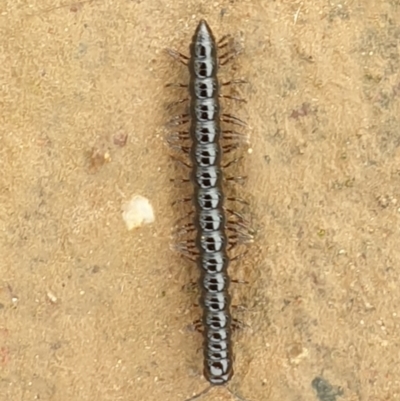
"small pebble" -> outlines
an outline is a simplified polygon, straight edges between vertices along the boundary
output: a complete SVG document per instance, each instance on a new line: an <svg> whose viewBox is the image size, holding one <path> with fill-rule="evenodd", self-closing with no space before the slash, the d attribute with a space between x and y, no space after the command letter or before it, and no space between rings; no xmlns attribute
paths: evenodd
<svg viewBox="0 0 400 401"><path fill-rule="evenodd" d="M125 203L122 207L122 216L128 230L132 230L133 229L144 225L153 223L155 219L153 208L150 203L148 199L142 196L138 195L134 195L131 200Z"/></svg>
<svg viewBox="0 0 400 401"><path fill-rule="evenodd" d="M50 302L55 303L57 302L57 298L56 296L53 292L49 291L47 292L47 296L50 301Z"/></svg>

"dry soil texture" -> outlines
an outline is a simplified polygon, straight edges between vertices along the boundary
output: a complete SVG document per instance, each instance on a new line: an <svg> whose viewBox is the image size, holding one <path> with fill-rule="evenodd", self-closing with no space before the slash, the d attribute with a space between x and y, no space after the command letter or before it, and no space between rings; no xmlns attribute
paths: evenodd
<svg viewBox="0 0 400 401"><path fill-rule="evenodd" d="M184 96L179 89L163 87L168 82L187 82L187 71L162 51L168 46L186 53L197 22L205 17L218 38L229 32L244 51L221 72L222 79L245 79L250 83L237 90L248 102L245 106L226 104L228 109L247 121L252 152L230 170L236 175L247 174L247 182L235 191L250 202L249 213L258 234L245 259L232 266L232 275L250 282L234 288L236 302L247 306L240 316L246 327L235 335L235 374L230 388L248 401L379 401L400 399L400 229L400 0L229 0L96 0L71 3L55 0L3 0L0 5L0 308L0 401L183 401L208 386L202 376L201 336L187 328L199 313L192 305L197 296L183 289L195 267L171 249L171 229L182 214L171 202L184 196L187 190L171 183L169 178L183 176L186 171L170 159L166 123L173 114L165 105ZM120 206L134 194L146 196L155 209L156 223L132 231L125 229ZM211 390L201 401L234 399L225 388Z"/></svg>

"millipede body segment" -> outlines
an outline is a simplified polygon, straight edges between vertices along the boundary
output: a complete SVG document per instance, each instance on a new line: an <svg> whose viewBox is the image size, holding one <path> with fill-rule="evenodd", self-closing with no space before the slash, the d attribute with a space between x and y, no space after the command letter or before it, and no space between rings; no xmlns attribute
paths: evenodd
<svg viewBox="0 0 400 401"><path fill-rule="evenodd" d="M228 382L233 374L233 361L231 337L232 333L232 319L230 311L230 304L228 267L230 261L228 255L228 237L226 233L226 216L224 208L224 196L222 188L223 173L221 163L223 148L220 143L222 134L220 123L221 117L219 95L219 84L217 76L218 64L217 54L218 46L207 22L201 19L196 29L190 48L190 57L188 63L190 74L189 90L190 98L190 123L189 136L191 143L189 153L192 164L191 179L194 188L193 201L195 209L194 222L196 233L195 245L197 249L196 262L200 270L199 286L201 291L200 304L202 308L204 367L204 376L213 385L222 385Z"/></svg>

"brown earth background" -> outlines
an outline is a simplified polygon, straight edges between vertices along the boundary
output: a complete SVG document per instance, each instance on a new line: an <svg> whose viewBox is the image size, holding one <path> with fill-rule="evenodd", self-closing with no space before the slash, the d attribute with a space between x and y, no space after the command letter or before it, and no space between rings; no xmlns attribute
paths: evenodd
<svg viewBox="0 0 400 401"><path fill-rule="evenodd" d="M224 103L229 111L248 122L251 152L229 170L235 175L248 175L246 183L233 191L250 202L249 214L257 235L244 260L231 266L232 277L248 280L248 285L233 285L234 303L245 306L239 317L246 327L234 334L235 374L229 388L249 401L379 401L400 399L400 229L400 0L305 1L105 0L70 3L51 0L2 0L0 8L0 401L56 400L61 401L183 401L208 386L202 375L201 335L189 329L200 313L193 305L196 295L182 288L189 280L195 267L172 250L171 230L183 212L170 204L191 191L169 181L184 176L186 171L170 159L166 123L173 115L166 105L185 96L184 91L163 86L169 82L187 82L188 72L162 51L168 46L186 53L199 18L205 18L218 38L230 32L243 52L221 71L221 80L246 79L249 83L226 91L246 97L247 105ZM155 209L156 223L128 232L121 217L121 205L135 193L147 197ZM201 401L234 399L225 388L211 390Z"/></svg>

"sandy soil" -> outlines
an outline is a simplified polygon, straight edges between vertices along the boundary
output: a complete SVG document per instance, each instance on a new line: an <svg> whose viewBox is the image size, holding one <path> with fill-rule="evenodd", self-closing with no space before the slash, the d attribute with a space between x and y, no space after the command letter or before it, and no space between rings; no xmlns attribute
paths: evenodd
<svg viewBox="0 0 400 401"><path fill-rule="evenodd" d="M183 170L170 159L165 126L171 115L165 105L182 97L178 89L164 88L166 82L185 82L188 73L161 51L169 46L185 53L198 20L205 17L218 37L231 32L244 51L220 76L248 79L249 84L239 90L249 103L233 112L248 121L252 152L231 172L248 175L248 181L237 192L251 203L250 214L258 234L244 261L232 267L232 275L251 283L234 287L236 303L247 305L239 317L247 326L235 335L235 374L230 387L248 401L400 400L400 292L400 231L400 2L396 0L303 1L109 0L70 4L54 0L7 0L0 3L0 228L0 400L183 401L208 386L202 376L201 336L187 328L200 314L192 305L197 296L181 289L189 280L194 267L171 249L171 229L182 214L170 202L183 196L183 189L170 183L170 178L182 176ZM125 229L120 206L134 194L146 196L155 208L156 222L133 232ZM226 389L213 389L201 401L233 399Z"/></svg>

